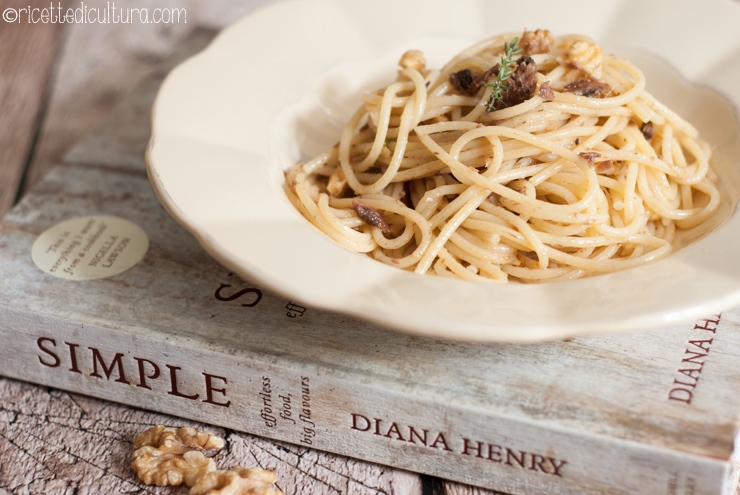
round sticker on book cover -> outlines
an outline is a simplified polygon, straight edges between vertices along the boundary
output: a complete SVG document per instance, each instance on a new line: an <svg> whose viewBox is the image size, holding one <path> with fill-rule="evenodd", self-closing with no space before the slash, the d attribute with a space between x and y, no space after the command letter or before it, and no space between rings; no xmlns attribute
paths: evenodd
<svg viewBox="0 0 740 495"><path fill-rule="evenodd" d="M37 267L48 274L67 280L90 280L110 277L126 271L141 261L149 248L149 239L144 230L131 221L116 216L87 216L70 219L55 225L41 234L34 243L32 249L32 258Z"/></svg>

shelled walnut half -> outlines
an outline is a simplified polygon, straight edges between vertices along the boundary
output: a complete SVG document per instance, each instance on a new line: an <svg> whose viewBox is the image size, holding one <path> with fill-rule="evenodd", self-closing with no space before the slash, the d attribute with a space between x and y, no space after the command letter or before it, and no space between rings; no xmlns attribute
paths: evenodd
<svg viewBox="0 0 740 495"><path fill-rule="evenodd" d="M275 473L257 467L247 468L239 466L227 471L217 471L214 460L203 455L203 451L221 449L226 444L222 438L190 427L170 428L159 425L138 434L134 440L133 469L144 483L160 486L185 484L190 487L190 495L285 495L282 491L273 486L277 479Z"/></svg>
<svg viewBox="0 0 740 495"><path fill-rule="evenodd" d="M191 489L190 495L285 495L282 491L272 486L278 478L273 472L256 467L248 468L238 466L228 471L212 471L200 478Z"/></svg>
<svg viewBox="0 0 740 495"><path fill-rule="evenodd" d="M223 448L224 440L210 433L200 432L195 428L190 427L176 428L169 428L159 425L143 432L135 437L132 467L142 481L147 484L153 484L159 486L184 484L191 486L200 478L206 474L216 470L215 462L204 455L203 451Z"/></svg>

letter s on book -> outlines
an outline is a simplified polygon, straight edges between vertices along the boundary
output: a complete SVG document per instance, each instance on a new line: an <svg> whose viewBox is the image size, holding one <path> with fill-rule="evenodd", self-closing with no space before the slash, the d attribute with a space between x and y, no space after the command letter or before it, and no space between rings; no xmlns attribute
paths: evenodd
<svg viewBox="0 0 740 495"><path fill-rule="evenodd" d="M217 300L226 302L235 300L248 294L254 295L254 300L251 302L241 304L241 306L248 307L254 307L262 300L262 291L255 288L248 288L240 290L237 292L227 295L222 292L225 289L233 287L228 284L222 284L215 292L214 296Z"/></svg>
<svg viewBox="0 0 740 495"><path fill-rule="evenodd" d="M55 368L61 365L61 361L57 354L45 346L45 343L50 343L52 347L56 348L56 343L54 339L44 337L40 337L37 341L37 345L39 349L53 358L53 362L49 362L44 360L44 356L39 355L38 358L42 365Z"/></svg>

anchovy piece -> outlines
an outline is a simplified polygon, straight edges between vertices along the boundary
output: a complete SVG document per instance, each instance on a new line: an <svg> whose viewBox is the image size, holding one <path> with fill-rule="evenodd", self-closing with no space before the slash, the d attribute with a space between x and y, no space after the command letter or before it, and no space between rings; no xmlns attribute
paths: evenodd
<svg viewBox="0 0 740 495"><path fill-rule="evenodd" d="M389 226L381 214L375 209L365 204L356 198L354 198L352 202L352 207L362 221L369 225L379 228L383 234L390 234L391 232Z"/></svg>

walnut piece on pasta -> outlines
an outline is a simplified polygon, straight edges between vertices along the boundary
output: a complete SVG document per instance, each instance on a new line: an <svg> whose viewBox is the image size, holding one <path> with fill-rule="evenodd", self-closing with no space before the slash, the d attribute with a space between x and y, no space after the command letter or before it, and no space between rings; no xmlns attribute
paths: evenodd
<svg viewBox="0 0 740 495"><path fill-rule="evenodd" d="M525 55L541 54L548 53L551 49L554 42L553 36L549 30L543 29L537 29L534 31L525 31L522 35L519 44Z"/></svg>
<svg viewBox="0 0 740 495"><path fill-rule="evenodd" d="M589 40L584 40L570 40L564 44L566 63L581 70L594 77L601 77L601 74L604 56L602 47L598 44Z"/></svg>
<svg viewBox="0 0 740 495"><path fill-rule="evenodd" d="M247 468L238 466L230 470L224 471L211 471L196 481L190 491L190 495L283 495L285 493L272 485L277 481L277 477L273 472L256 467Z"/></svg>
<svg viewBox="0 0 740 495"><path fill-rule="evenodd" d="M424 56L422 52L418 50L409 50L404 53L399 61L399 66L405 69L408 68L414 69L421 72L426 66L426 61Z"/></svg>

